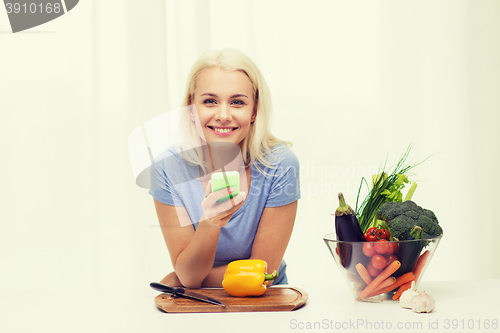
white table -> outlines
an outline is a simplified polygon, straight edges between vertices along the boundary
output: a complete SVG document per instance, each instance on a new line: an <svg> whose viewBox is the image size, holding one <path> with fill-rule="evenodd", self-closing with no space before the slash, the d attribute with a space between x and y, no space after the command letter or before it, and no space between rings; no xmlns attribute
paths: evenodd
<svg viewBox="0 0 500 333"><path fill-rule="evenodd" d="M229 313L195 314L168 314L157 309L153 299L158 293L147 286L141 289L130 290L84 291L78 290L36 293L20 292L0 294L0 333L37 332L62 332L66 333L87 332L245 332L268 332L357 331L380 331L388 328L394 331L410 332L414 331L451 332L500 332L500 306L497 301L500 297L500 280L481 280L477 281L431 282L423 281L420 286L436 299L437 304L435 312L428 314L418 314L406 309L400 308L398 303L384 304L375 304L355 301L343 284L321 285L296 285L310 294L306 306L291 312Z"/></svg>

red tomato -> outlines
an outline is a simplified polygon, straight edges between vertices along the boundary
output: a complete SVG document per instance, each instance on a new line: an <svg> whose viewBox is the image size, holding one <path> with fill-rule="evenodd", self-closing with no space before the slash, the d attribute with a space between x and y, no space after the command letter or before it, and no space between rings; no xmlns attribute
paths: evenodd
<svg viewBox="0 0 500 333"><path fill-rule="evenodd" d="M357 280L358 275L350 272L347 272L347 277L349 281L353 282Z"/></svg>
<svg viewBox="0 0 500 333"><path fill-rule="evenodd" d="M389 240L390 238L390 233L387 229L381 228L380 227L377 231L377 233L378 239L382 239Z"/></svg>
<svg viewBox="0 0 500 333"><path fill-rule="evenodd" d="M391 255L395 253L397 251L398 247L398 243L394 242L389 242L388 245L388 251L384 254L389 255Z"/></svg>
<svg viewBox="0 0 500 333"><path fill-rule="evenodd" d="M376 252L374 246L375 243L367 242L366 241L363 245L362 252L363 250L364 255L368 257L372 257Z"/></svg>
<svg viewBox="0 0 500 333"><path fill-rule="evenodd" d="M372 257L371 261L371 265L372 264L374 268L381 270L385 268L387 264L387 259L381 255L380 254L376 254Z"/></svg>
<svg viewBox="0 0 500 333"><path fill-rule="evenodd" d="M393 262L397 260L397 257L394 255L390 255L386 257L387 261L387 265L389 265Z"/></svg>
<svg viewBox="0 0 500 333"><path fill-rule="evenodd" d="M381 239L389 240L390 238L390 232L386 229L385 229L380 226L376 227L372 227L368 228L365 234L365 240L368 241L377 241Z"/></svg>
<svg viewBox="0 0 500 333"><path fill-rule="evenodd" d="M373 242L377 241L377 230L375 227L371 227L366 231L365 236L365 240L371 242Z"/></svg>
<svg viewBox="0 0 500 333"><path fill-rule="evenodd" d="M366 234L365 236L365 240L369 242L373 242L377 241L376 235L372 234Z"/></svg>
<svg viewBox="0 0 500 333"><path fill-rule="evenodd" d="M375 277L379 275L381 271L373 266L370 261L367 266L367 270L370 275L370 276Z"/></svg>
<svg viewBox="0 0 500 333"><path fill-rule="evenodd" d="M384 254L388 252L389 248L389 244L388 244L387 240L382 239L375 243L374 248L375 246L375 251L380 254Z"/></svg>

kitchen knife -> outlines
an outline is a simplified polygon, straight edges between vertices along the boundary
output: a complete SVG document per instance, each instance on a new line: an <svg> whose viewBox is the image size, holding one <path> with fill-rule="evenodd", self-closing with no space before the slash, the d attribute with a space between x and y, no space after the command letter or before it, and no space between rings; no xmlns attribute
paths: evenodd
<svg viewBox="0 0 500 333"><path fill-rule="evenodd" d="M188 291L182 288L175 288L155 282L150 283L150 287L158 291L171 294L182 297L184 297L206 302L224 307L225 307L225 304L213 298L200 294L194 292Z"/></svg>

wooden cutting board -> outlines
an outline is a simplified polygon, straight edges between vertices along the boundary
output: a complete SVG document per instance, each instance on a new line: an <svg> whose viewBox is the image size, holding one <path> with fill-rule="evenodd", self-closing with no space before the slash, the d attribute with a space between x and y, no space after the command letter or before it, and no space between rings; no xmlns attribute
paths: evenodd
<svg viewBox="0 0 500 333"><path fill-rule="evenodd" d="M269 287L264 295L255 297L236 297L230 296L223 288L203 289L185 289L214 298L224 303L225 307L181 297L174 297L169 294L161 294L155 297L155 302L158 308L168 313L197 313L220 312L250 312L273 311L291 311L299 308L305 304L308 298L308 294L299 288Z"/></svg>

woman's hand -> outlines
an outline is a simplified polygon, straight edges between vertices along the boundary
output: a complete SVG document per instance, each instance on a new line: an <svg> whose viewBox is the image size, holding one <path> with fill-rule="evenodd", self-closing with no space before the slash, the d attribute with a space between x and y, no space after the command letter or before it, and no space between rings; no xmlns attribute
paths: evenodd
<svg viewBox="0 0 500 333"><path fill-rule="evenodd" d="M241 192L233 198L220 203L216 201L235 191L235 187L225 188L212 193L211 190L211 181L209 181L205 190L205 196L202 202L203 215L202 219L206 220L211 224L217 227L222 227L226 225L236 211L239 209L246 198L246 192Z"/></svg>
<svg viewBox="0 0 500 333"><path fill-rule="evenodd" d="M178 277L174 270L173 271L165 276L160 282L161 283L171 287L183 287L183 286Z"/></svg>

